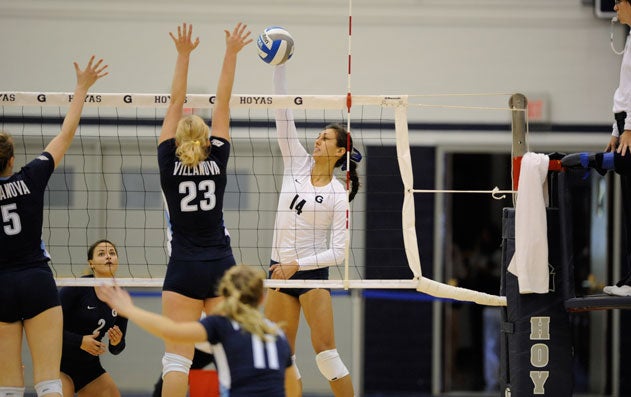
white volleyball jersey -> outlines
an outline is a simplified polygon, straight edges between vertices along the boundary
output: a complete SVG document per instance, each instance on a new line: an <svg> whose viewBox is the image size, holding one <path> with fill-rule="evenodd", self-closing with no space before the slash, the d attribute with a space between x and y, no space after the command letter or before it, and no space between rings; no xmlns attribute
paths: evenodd
<svg viewBox="0 0 631 397"><path fill-rule="evenodd" d="M627 116L625 120L625 130L631 130L631 47L631 32L626 39L623 57L620 72L620 76L619 85L614 94L613 103L613 113L626 112ZM613 122L613 128L612 135L618 136L624 131L618 131L617 123Z"/></svg>
<svg viewBox="0 0 631 397"><path fill-rule="evenodd" d="M276 124L279 145L283 156L284 170L282 188L279 199L274 232L271 259L281 263L288 263L296 259L302 270L310 270L342 263L344 259L347 211L348 207L346 190L341 182L334 177L326 186L316 187L311 182L311 170L314 164L312 156L307 152L299 141L291 110L279 109L276 113Z"/></svg>

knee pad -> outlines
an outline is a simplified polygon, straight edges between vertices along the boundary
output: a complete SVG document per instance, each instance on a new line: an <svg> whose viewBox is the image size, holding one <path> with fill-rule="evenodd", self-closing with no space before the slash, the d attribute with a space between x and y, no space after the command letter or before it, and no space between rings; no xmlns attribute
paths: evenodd
<svg viewBox="0 0 631 397"><path fill-rule="evenodd" d="M292 364L294 368L296 376L296 379L301 379L301 375L298 367L296 363L296 356L295 354L291 356Z"/></svg>
<svg viewBox="0 0 631 397"><path fill-rule="evenodd" d="M45 396L43 395L54 393L59 394L59 396L63 396L61 379L51 380L43 381L38 383L34 386L38 397Z"/></svg>
<svg viewBox="0 0 631 397"><path fill-rule="evenodd" d="M316 361L318 368L324 377L330 381L333 381L344 377L350 373L340 358L336 349L332 349L330 350L322 351L316 355Z"/></svg>
<svg viewBox="0 0 631 397"><path fill-rule="evenodd" d="M162 359L162 363L163 367L162 375L163 379L168 372L180 372L184 373L188 375L190 368L192 364L192 360L177 354L169 353L165 353Z"/></svg>
<svg viewBox="0 0 631 397"><path fill-rule="evenodd" d="M25 392L25 387L0 387L0 397L23 397Z"/></svg>

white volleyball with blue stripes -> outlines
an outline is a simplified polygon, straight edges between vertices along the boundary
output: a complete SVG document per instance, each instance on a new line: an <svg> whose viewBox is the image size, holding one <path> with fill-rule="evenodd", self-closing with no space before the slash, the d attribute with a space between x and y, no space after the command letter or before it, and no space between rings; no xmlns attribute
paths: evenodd
<svg viewBox="0 0 631 397"><path fill-rule="evenodd" d="M294 50L294 42L290 33L282 27L276 26L271 26L266 28L262 34L260 34L257 40L258 52L259 57L265 62L271 65L279 65L284 63L292 57Z"/></svg>

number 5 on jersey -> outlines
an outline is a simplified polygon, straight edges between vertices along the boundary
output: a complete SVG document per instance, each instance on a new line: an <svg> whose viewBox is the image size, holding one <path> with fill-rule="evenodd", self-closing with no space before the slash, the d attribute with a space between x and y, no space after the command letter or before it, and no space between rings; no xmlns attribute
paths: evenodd
<svg viewBox="0 0 631 397"><path fill-rule="evenodd" d="M21 231L21 223L20 218L17 212L17 204L12 203L6 205L0 206L0 210L2 217L3 229L5 234L9 236L19 234Z"/></svg>

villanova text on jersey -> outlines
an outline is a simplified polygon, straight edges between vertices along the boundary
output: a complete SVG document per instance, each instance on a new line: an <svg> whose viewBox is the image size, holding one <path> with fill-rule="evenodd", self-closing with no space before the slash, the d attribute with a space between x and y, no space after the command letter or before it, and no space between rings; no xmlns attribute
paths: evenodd
<svg viewBox="0 0 631 397"><path fill-rule="evenodd" d="M11 182L4 184L0 184L0 201L3 200L23 195L29 194L31 193L26 184L23 180L16 180L18 181Z"/></svg>
<svg viewBox="0 0 631 397"><path fill-rule="evenodd" d="M213 175L220 175L221 173L220 169L216 162L211 160L205 160L193 167L183 165L179 160L174 163L173 175L187 176L196 175L202 175L206 176Z"/></svg>

